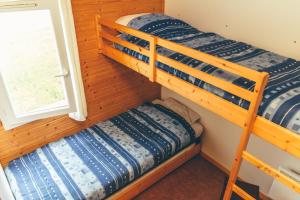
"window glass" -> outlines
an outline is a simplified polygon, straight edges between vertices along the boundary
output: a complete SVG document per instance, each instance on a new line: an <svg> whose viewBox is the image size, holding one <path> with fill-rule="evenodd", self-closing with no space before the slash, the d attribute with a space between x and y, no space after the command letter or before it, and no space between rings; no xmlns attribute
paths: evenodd
<svg viewBox="0 0 300 200"><path fill-rule="evenodd" d="M64 73L60 60L51 14L49 10L29 10L25 11L4 12L0 13L0 25L1 29L0 34L0 68L5 87L7 91L11 105L16 116L23 115L49 109L50 110L59 107L68 105L67 96L65 90L64 78L60 75Z"/></svg>

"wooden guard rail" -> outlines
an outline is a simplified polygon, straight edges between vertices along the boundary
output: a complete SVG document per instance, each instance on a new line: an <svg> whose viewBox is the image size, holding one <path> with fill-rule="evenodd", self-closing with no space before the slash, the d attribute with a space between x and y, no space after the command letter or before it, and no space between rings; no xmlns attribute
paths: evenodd
<svg viewBox="0 0 300 200"><path fill-rule="evenodd" d="M97 15L97 30L99 41L99 52L143 75L147 77L152 81L160 84L176 92L226 119L231 122L239 126L243 129L239 144L226 191L224 197L226 200L230 199L232 191L238 194L245 199L254 199L235 184L242 160L246 160L269 175L277 179L296 191L300 193L299 184L282 174L245 151L248 143L251 132L254 130L255 134L284 150L296 156L300 157L300 148L296 145L300 143L300 137L293 134L288 131L282 131L283 127L278 127L270 122L256 115L259 106L261 101L263 92L268 79L268 74L263 72L259 72L187 47L159 38L143 32L120 25L112 21L100 19ZM195 59L217 67L223 70L243 77L256 83L253 91L247 90L224 80L188 66L175 60L171 59L156 52L157 45L188 56ZM215 95L205 90L193 85L156 67L156 62L160 62L179 70L230 93L249 101L250 107L246 110ZM142 39L149 42L149 49L144 48L117 37L120 32L128 34ZM113 47L113 44L117 44L135 51L149 57L149 63L146 63L131 56ZM292 140L296 138L295 146L288 147L279 141L284 141L285 136ZM277 136L269 130L262 127L275 127ZM277 142L276 136L280 138Z"/></svg>
<svg viewBox="0 0 300 200"><path fill-rule="evenodd" d="M101 30L99 30L99 36L102 40L99 44L99 49L101 49L101 53L103 53L103 47L107 44L103 44L103 39L111 42L128 48L149 57L149 64L145 63L145 64L151 66L146 69L147 76L150 80L154 81L156 77L156 73L157 69L154 63L157 61L173 67L173 68L189 74L221 89L244 99L250 102L253 101L254 90L253 92L221 79L181 63L159 54L156 51L156 46L158 45L176 52L180 52L190 57L201 61L219 68L231 73L244 77L255 82L258 82L266 77L267 73L254 71L250 69L207 54L157 37L147 34L143 32L120 25L108 20L101 20ZM142 39L150 43L150 50L124 40L109 33L104 31L103 27L110 28Z"/></svg>

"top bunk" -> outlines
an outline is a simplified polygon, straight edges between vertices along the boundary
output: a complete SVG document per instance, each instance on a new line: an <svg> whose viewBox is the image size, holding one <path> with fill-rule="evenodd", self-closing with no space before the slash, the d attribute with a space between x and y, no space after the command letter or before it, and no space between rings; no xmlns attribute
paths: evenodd
<svg viewBox="0 0 300 200"><path fill-rule="evenodd" d="M259 103L258 115L253 121L253 130L254 134L293 155L300 157L300 122L298 117L300 113L299 101L300 93L299 76L300 62L260 49L244 43L226 39L214 33L207 33L196 29L182 21L162 14L147 14L133 18L128 24L121 24L108 19L102 19L97 15L97 23L100 53L130 68L156 82L166 87L221 116L231 122L241 127L248 126L246 121L251 105ZM264 90L262 102L259 96L260 90ZM264 88L269 76L270 78L266 88Z"/></svg>

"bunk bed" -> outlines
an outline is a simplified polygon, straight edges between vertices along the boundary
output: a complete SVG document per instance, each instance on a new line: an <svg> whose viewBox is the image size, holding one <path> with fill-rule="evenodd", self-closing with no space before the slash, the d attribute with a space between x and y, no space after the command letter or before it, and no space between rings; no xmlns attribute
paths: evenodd
<svg viewBox="0 0 300 200"><path fill-rule="evenodd" d="M153 103L147 103L112 118L104 122L100 122L71 136L66 137L42 147L31 153L11 161L4 171L7 178L7 184L2 183L3 179L0 179L0 185L11 191L11 195L7 195L6 200L15 199L120 199L130 199L134 197L158 180L200 152L200 138L202 130L194 127L201 126L198 121L200 116L186 107L181 108L177 105L157 100Z"/></svg>
<svg viewBox="0 0 300 200"><path fill-rule="evenodd" d="M246 151L249 138L252 133L284 151L300 158L300 136L295 132L300 131L298 124L286 128L287 124L269 120L268 116L263 116L262 108L272 93L280 92L280 87L271 90L267 87L265 91L269 76L271 84L277 79L286 78L288 73L296 73L299 68L299 62L279 56L243 43L226 39L213 33L205 33L194 28L182 21L160 14L146 14L134 18L126 26L109 19L103 19L99 16L96 16L99 45L99 53L108 57L149 78L150 81L156 82L219 115L242 128L243 130L232 167L230 176L224 197L225 200L229 199L233 191L246 199L254 199L235 184L242 160L246 160L269 175L285 184L297 192L300 192L300 185L296 182L255 157ZM240 45L230 50L236 54L251 50L262 56L258 60L243 64L239 59L231 59L226 53L226 48L228 46ZM215 44L217 44L214 48L224 47L221 54L214 52L206 39L205 44L200 45L193 38L212 37ZM294 92L299 94L297 76L291 75L296 77L282 88L290 87ZM258 66L270 57L269 66ZM279 64L282 60L287 61L284 66ZM292 108L299 107L296 103ZM271 64L278 65L274 68Z"/></svg>

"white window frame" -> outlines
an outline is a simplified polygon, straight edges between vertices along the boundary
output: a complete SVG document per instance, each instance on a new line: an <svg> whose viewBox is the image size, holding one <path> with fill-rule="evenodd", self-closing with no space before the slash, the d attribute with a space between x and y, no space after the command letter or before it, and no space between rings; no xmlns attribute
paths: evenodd
<svg viewBox="0 0 300 200"><path fill-rule="evenodd" d="M63 68L62 73L57 75L63 77L64 77L66 96L68 102L68 106L59 108L54 110L48 109L50 110L44 109L40 112L28 113L30 115L19 116L17 117L14 113L13 108L9 100L8 94L5 88L4 82L0 72L0 91L5 91L0 93L0 99L1 103L0 108L0 118L5 129L8 130L29 122L40 119L42 119L59 115L68 114L72 118L79 121L85 121L87 114L87 109L82 79L81 74L77 43L71 4L70 0L0 0L0 12L4 11L7 12L14 11L37 10L50 9L55 32L60 59Z"/></svg>

